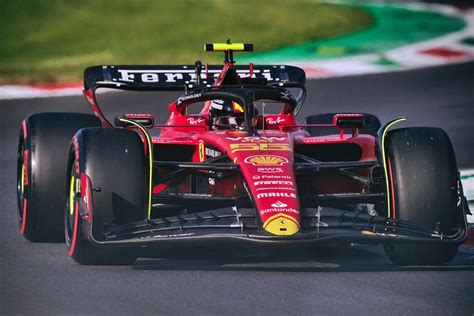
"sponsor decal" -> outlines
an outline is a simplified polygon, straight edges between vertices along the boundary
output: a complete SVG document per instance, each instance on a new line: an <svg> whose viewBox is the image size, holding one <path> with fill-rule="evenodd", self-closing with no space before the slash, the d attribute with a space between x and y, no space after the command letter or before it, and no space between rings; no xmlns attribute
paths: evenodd
<svg viewBox="0 0 474 316"><path fill-rule="evenodd" d="M238 143L236 144L230 144L230 146L232 153L234 153L240 151L289 151L291 150L288 144L283 144L261 143Z"/></svg>
<svg viewBox="0 0 474 316"><path fill-rule="evenodd" d="M273 207L276 208L283 208L288 206L288 205L278 200L278 201L270 205Z"/></svg>
<svg viewBox="0 0 474 316"><path fill-rule="evenodd" d="M185 140L179 140L172 138L165 138L155 137L156 136L152 137L152 142L155 143L160 143L165 144L169 143L176 144L195 144L195 141L191 139Z"/></svg>
<svg viewBox="0 0 474 316"><path fill-rule="evenodd" d="M261 216L268 213L281 213L279 212L292 213L298 215L299 213L299 211L295 209L291 208L271 208L267 209L264 209L260 211L259 212Z"/></svg>
<svg viewBox="0 0 474 316"><path fill-rule="evenodd" d="M231 134L234 135L244 135L248 133L238 130L223 130L221 131L213 131L214 134L227 135Z"/></svg>
<svg viewBox="0 0 474 316"><path fill-rule="evenodd" d="M293 185L293 182L291 181L278 181L272 180L274 181L255 181L254 184L255 186L264 185Z"/></svg>
<svg viewBox="0 0 474 316"><path fill-rule="evenodd" d="M267 118L266 121L268 124L273 125L283 123L285 122L285 119L280 117L275 118L277 119L271 118Z"/></svg>
<svg viewBox="0 0 474 316"><path fill-rule="evenodd" d="M177 103L178 105L187 100L201 97L201 93L196 93L194 94L183 96L179 98L178 97Z"/></svg>
<svg viewBox="0 0 474 316"><path fill-rule="evenodd" d="M274 197L283 197L296 199L297 197L295 193L281 192L268 192L266 193L258 193L257 195L257 199L263 198Z"/></svg>
<svg viewBox="0 0 474 316"><path fill-rule="evenodd" d="M232 141L249 142L251 143L256 142L268 142L283 141L287 138L283 137L261 137L250 136L246 137L227 137L225 138Z"/></svg>
<svg viewBox="0 0 474 316"><path fill-rule="evenodd" d="M127 118L133 119L138 118L153 118L153 115L146 113L130 113L128 114L124 114L124 117Z"/></svg>
<svg viewBox="0 0 474 316"><path fill-rule="evenodd" d="M135 73L140 76L140 81L145 82L158 82L159 80L158 74L154 72L150 71L135 71L131 70L119 69L118 72L120 73L120 77L117 79L120 81L130 82L134 82L136 77L134 73Z"/></svg>
<svg viewBox="0 0 474 316"><path fill-rule="evenodd" d="M265 174L261 175L253 175L253 177L251 177L255 180L264 179L288 179L290 180L294 179L290 176L286 175L270 175ZM260 169L280 169L278 168L273 168L269 167L271 168L257 168ZM262 172L262 170L257 170L260 172ZM273 170L271 170L271 172L276 172ZM278 170L277 172L279 172Z"/></svg>
<svg viewBox="0 0 474 316"><path fill-rule="evenodd" d="M224 102L226 101L219 99L214 99L216 100L212 100L210 107L211 105L211 107L216 109L218 110L222 110L223 108Z"/></svg>
<svg viewBox="0 0 474 316"><path fill-rule="evenodd" d="M120 77L111 79L114 81L133 82L137 81L147 83L154 83L158 82L163 81L167 83L176 83L177 80L184 81L196 81L196 75L194 70L169 70L157 69L153 70L149 69L118 69ZM209 70L208 73L214 73L212 77L218 77L220 71L216 70ZM206 74L201 74L201 78L205 82L207 78Z"/></svg>
<svg viewBox="0 0 474 316"><path fill-rule="evenodd" d="M282 173L284 172L282 168L276 167L259 167L258 169L257 167L257 172L264 173ZM264 176L263 174L262 177Z"/></svg>
<svg viewBox="0 0 474 316"><path fill-rule="evenodd" d="M195 117L191 117L186 119L189 124L192 125L198 125L206 121L205 120L205 119L201 117L193 118Z"/></svg>
<svg viewBox="0 0 474 316"><path fill-rule="evenodd" d="M206 157L211 158L213 158L221 156L223 154L219 151L214 149L208 148L206 146L205 150L205 153Z"/></svg>
<svg viewBox="0 0 474 316"><path fill-rule="evenodd" d="M267 166L282 165L289 162L288 161L287 159L283 157L274 155L257 155L255 156L250 156L246 158L245 158L244 162L256 166ZM281 172L279 171L270 171L273 172Z"/></svg>
<svg viewBox="0 0 474 316"><path fill-rule="evenodd" d="M335 143L339 141L339 139L333 139L327 138L329 139L311 138L305 138L303 139L299 139L295 142L298 144L310 144L329 143Z"/></svg>
<svg viewBox="0 0 474 316"><path fill-rule="evenodd" d="M177 80L184 81L196 81L196 75L194 69L190 70L184 69L175 69L177 70L169 69L117 69L119 76L112 78L113 81L132 82L157 83L158 82L163 81L167 83L176 83ZM253 77L263 77L270 81L276 80L272 77L270 69L254 69ZM208 69L205 73L201 73L201 78L205 83L208 78L207 73L212 77L217 78L222 70L218 69ZM238 76L243 78L249 76L249 70L237 70Z"/></svg>
<svg viewBox="0 0 474 316"><path fill-rule="evenodd" d="M288 91L281 91L281 98L283 99L290 100L291 93Z"/></svg>
<svg viewBox="0 0 474 316"><path fill-rule="evenodd" d="M291 187L275 187L271 186L273 187L266 187L258 188L254 189L257 191L268 190L282 190L295 191L295 189Z"/></svg>
<svg viewBox="0 0 474 316"><path fill-rule="evenodd" d="M261 175L261 178L268 179L292 179L292 177L291 176L283 175Z"/></svg>

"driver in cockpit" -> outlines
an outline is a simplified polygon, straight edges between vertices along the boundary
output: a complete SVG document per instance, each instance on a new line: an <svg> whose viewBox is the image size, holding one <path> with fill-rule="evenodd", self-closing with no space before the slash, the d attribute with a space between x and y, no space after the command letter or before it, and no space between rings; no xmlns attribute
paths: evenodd
<svg viewBox="0 0 474 316"><path fill-rule="evenodd" d="M210 122L212 129L217 130L228 130L226 129L243 130L245 127L245 119L244 108L239 103L229 100L221 100L217 99L211 101L209 112L210 116ZM255 113L252 119L252 127L255 127L256 119L258 113L256 109L254 109Z"/></svg>

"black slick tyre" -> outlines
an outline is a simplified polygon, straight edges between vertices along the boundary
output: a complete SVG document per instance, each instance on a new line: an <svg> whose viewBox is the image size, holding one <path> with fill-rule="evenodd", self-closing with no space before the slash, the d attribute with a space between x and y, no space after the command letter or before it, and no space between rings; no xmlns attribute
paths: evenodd
<svg viewBox="0 0 474 316"><path fill-rule="evenodd" d="M105 265L132 264L136 259L136 253L133 249L124 247L104 247L99 244L106 239L106 231L117 226L145 219L146 181L146 167L143 143L137 133L128 130L109 128L87 128L79 131L74 138L70 151L68 167L67 206L65 212L65 236L68 253L76 262L86 265Z"/></svg>
<svg viewBox="0 0 474 316"><path fill-rule="evenodd" d="M452 144L448 136L442 129L422 127L424 128L405 128L389 131L386 137L386 145L387 165L393 194L391 212L390 216L413 224L427 232L452 236L456 234L464 224L464 214L460 204L458 171ZM458 245L437 243L424 245L388 243L384 245L385 251L390 260L397 265L433 265L446 263L452 260L457 252Z"/></svg>
<svg viewBox="0 0 474 316"><path fill-rule="evenodd" d="M36 242L60 242L64 240L63 226L64 218L63 212L66 201L64 194L65 178L70 141L76 132L83 127L90 127L101 126L100 120L93 115L78 113L37 113L29 116L22 122L19 135L17 162L17 183L18 221L21 234L28 240Z"/></svg>
<svg viewBox="0 0 474 316"><path fill-rule="evenodd" d="M380 121L375 115L371 114L363 114L368 121L368 125L365 126L359 129L359 134L368 134L373 136L377 136L377 132L381 125ZM339 113L325 113L323 114L317 114L309 116L305 118L305 124L329 124L333 123L333 118L335 114L341 114ZM323 136L333 134L337 134L340 132L334 127L306 127L311 136Z"/></svg>

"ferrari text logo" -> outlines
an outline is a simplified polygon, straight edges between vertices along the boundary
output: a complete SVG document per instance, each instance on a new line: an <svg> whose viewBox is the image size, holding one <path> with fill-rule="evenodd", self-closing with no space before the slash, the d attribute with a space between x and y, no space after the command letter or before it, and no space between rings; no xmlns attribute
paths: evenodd
<svg viewBox="0 0 474 316"><path fill-rule="evenodd" d="M112 79L113 81L132 82L155 83L160 82L173 83L185 81L195 82L197 77L194 69L145 69L117 69L118 76L115 75ZM270 69L255 69L252 77L266 78L268 81L272 81L276 80L272 76ZM220 69L208 69L206 73L200 73L201 80L205 81L211 77L212 79L218 77L220 73ZM249 77L249 70L237 70L238 77Z"/></svg>

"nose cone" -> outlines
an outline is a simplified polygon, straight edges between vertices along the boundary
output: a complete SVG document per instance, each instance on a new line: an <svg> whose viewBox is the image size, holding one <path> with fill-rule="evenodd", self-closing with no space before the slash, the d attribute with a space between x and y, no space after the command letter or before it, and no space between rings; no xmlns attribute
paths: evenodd
<svg viewBox="0 0 474 316"><path fill-rule="evenodd" d="M266 231L274 235L288 236L295 234L299 231L299 225L294 218L283 213L279 213L267 219L263 226Z"/></svg>
<svg viewBox="0 0 474 316"><path fill-rule="evenodd" d="M222 152L226 152L228 156L234 163L239 165L247 188L253 199L254 204L263 224L263 229L272 235L285 236L295 235L299 230L301 218L299 200L293 166L293 142L288 133L277 131L260 131L258 136L250 136L243 132L226 132L226 134L215 134L220 137L218 146Z"/></svg>

